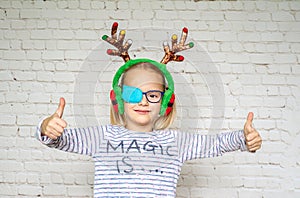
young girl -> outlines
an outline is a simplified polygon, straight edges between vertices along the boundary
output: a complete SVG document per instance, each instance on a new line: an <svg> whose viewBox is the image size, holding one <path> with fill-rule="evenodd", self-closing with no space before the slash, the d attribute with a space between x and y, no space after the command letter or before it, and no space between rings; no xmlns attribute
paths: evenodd
<svg viewBox="0 0 300 198"><path fill-rule="evenodd" d="M188 133L169 129L175 117L176 111L173 80L165 65L148 59L136 59L127 61L117 72L113 80L113 89L111 93L112 104L111 109L111 124L86 128L66 129L67 123L62 118L65 105L65 101L62 97L55 113L44 120L38 129L37 135L39 140L45 145L62 150L92 156L95 162L94 197L175 197L177 182L183 163L188 160L219 156L227 152L239 150L254 152L261 147L261 138L258 132L252 127L253 113L249 113L243 130L215 135L201 135L197 133Z"/></svg>

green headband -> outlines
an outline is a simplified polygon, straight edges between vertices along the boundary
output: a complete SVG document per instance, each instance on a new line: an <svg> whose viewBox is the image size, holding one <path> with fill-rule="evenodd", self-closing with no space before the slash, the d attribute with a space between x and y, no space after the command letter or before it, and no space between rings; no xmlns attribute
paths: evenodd
<svg viewBox="0 0 300 198"><path fill-rule="evenodd" d="M149 63L155 66L162 72L166 79L168 84L168 89L166 90L161 104L160 115L164 115L168 106L169 101L171 97L174 92L174 82L172 77L168 70L166 69L166 65L149 59L132 59L127 61L124 65L120 67L114 76L112 84L112 87L116 95L116 101L117 99L119 113L122 114L124 113L124 107L122 97L122 91L120 86L119 88L119 80L124 72L131 67L139 63Z"/></svg>

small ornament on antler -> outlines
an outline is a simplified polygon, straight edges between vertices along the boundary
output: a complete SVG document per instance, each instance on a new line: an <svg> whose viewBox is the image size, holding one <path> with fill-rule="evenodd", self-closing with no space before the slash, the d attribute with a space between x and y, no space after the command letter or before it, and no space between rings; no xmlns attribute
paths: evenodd
<svg viewBox="0 0 300 198"><path fill-rule="evenodd" d="M121 30L119 34L119 38L117 38L117 34L118 24L116 21L115 23L113 23L111 31L111 37L104 35L103 34L102 39L106 41L118 49L109 49L107 50L107 54L115 56L119 56L122 57L125 62L126 62L131 59L128 53L128 50L132 44L132 40L128 40L123 44L125 36L125 30Z"/></svg>
<svg viewBox="0 0 300 198"><path fill-rule="evenodd" d="M184 59L184 57L180 55L174 55L178 52L192 48L194 45L194 43L192 42L185 44L188 32L188 30L185 26L185 28L183 28L181 38L179 43L177 43L178 38L176 34L173 34L171 40L172 38L172 49L170 49L168 42L164 42L163 45L165 53L165 55L161 61L161 63L166 64L171 61L183 61Z"/></svg>

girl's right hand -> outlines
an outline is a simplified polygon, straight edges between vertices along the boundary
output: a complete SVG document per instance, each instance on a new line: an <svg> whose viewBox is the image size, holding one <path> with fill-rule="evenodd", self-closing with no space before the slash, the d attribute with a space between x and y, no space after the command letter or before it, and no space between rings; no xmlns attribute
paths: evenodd
<svg viewBox="0 0 300 198"><path fill-rule="evenodd" d="M65 100L64 98L60 98L59 106L54 114L47 118L42 122L41 129L41 134L44 136L46 136L54 140L61 136L64 130L64 129L67 125L66 121L62 119L62 117L65 105Z"/></svg>

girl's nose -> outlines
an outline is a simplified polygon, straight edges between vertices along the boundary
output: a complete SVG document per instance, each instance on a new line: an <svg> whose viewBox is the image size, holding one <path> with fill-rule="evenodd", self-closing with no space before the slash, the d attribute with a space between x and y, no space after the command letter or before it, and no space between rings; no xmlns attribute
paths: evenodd
<svg viewBox="0 0 300 198"><path fill-rule="evenodd" d="M144 106L149 104L147 99L145 95L146 94L143 94L143 98L142 99L139 103L139 105L143 105Z"/></svg>

